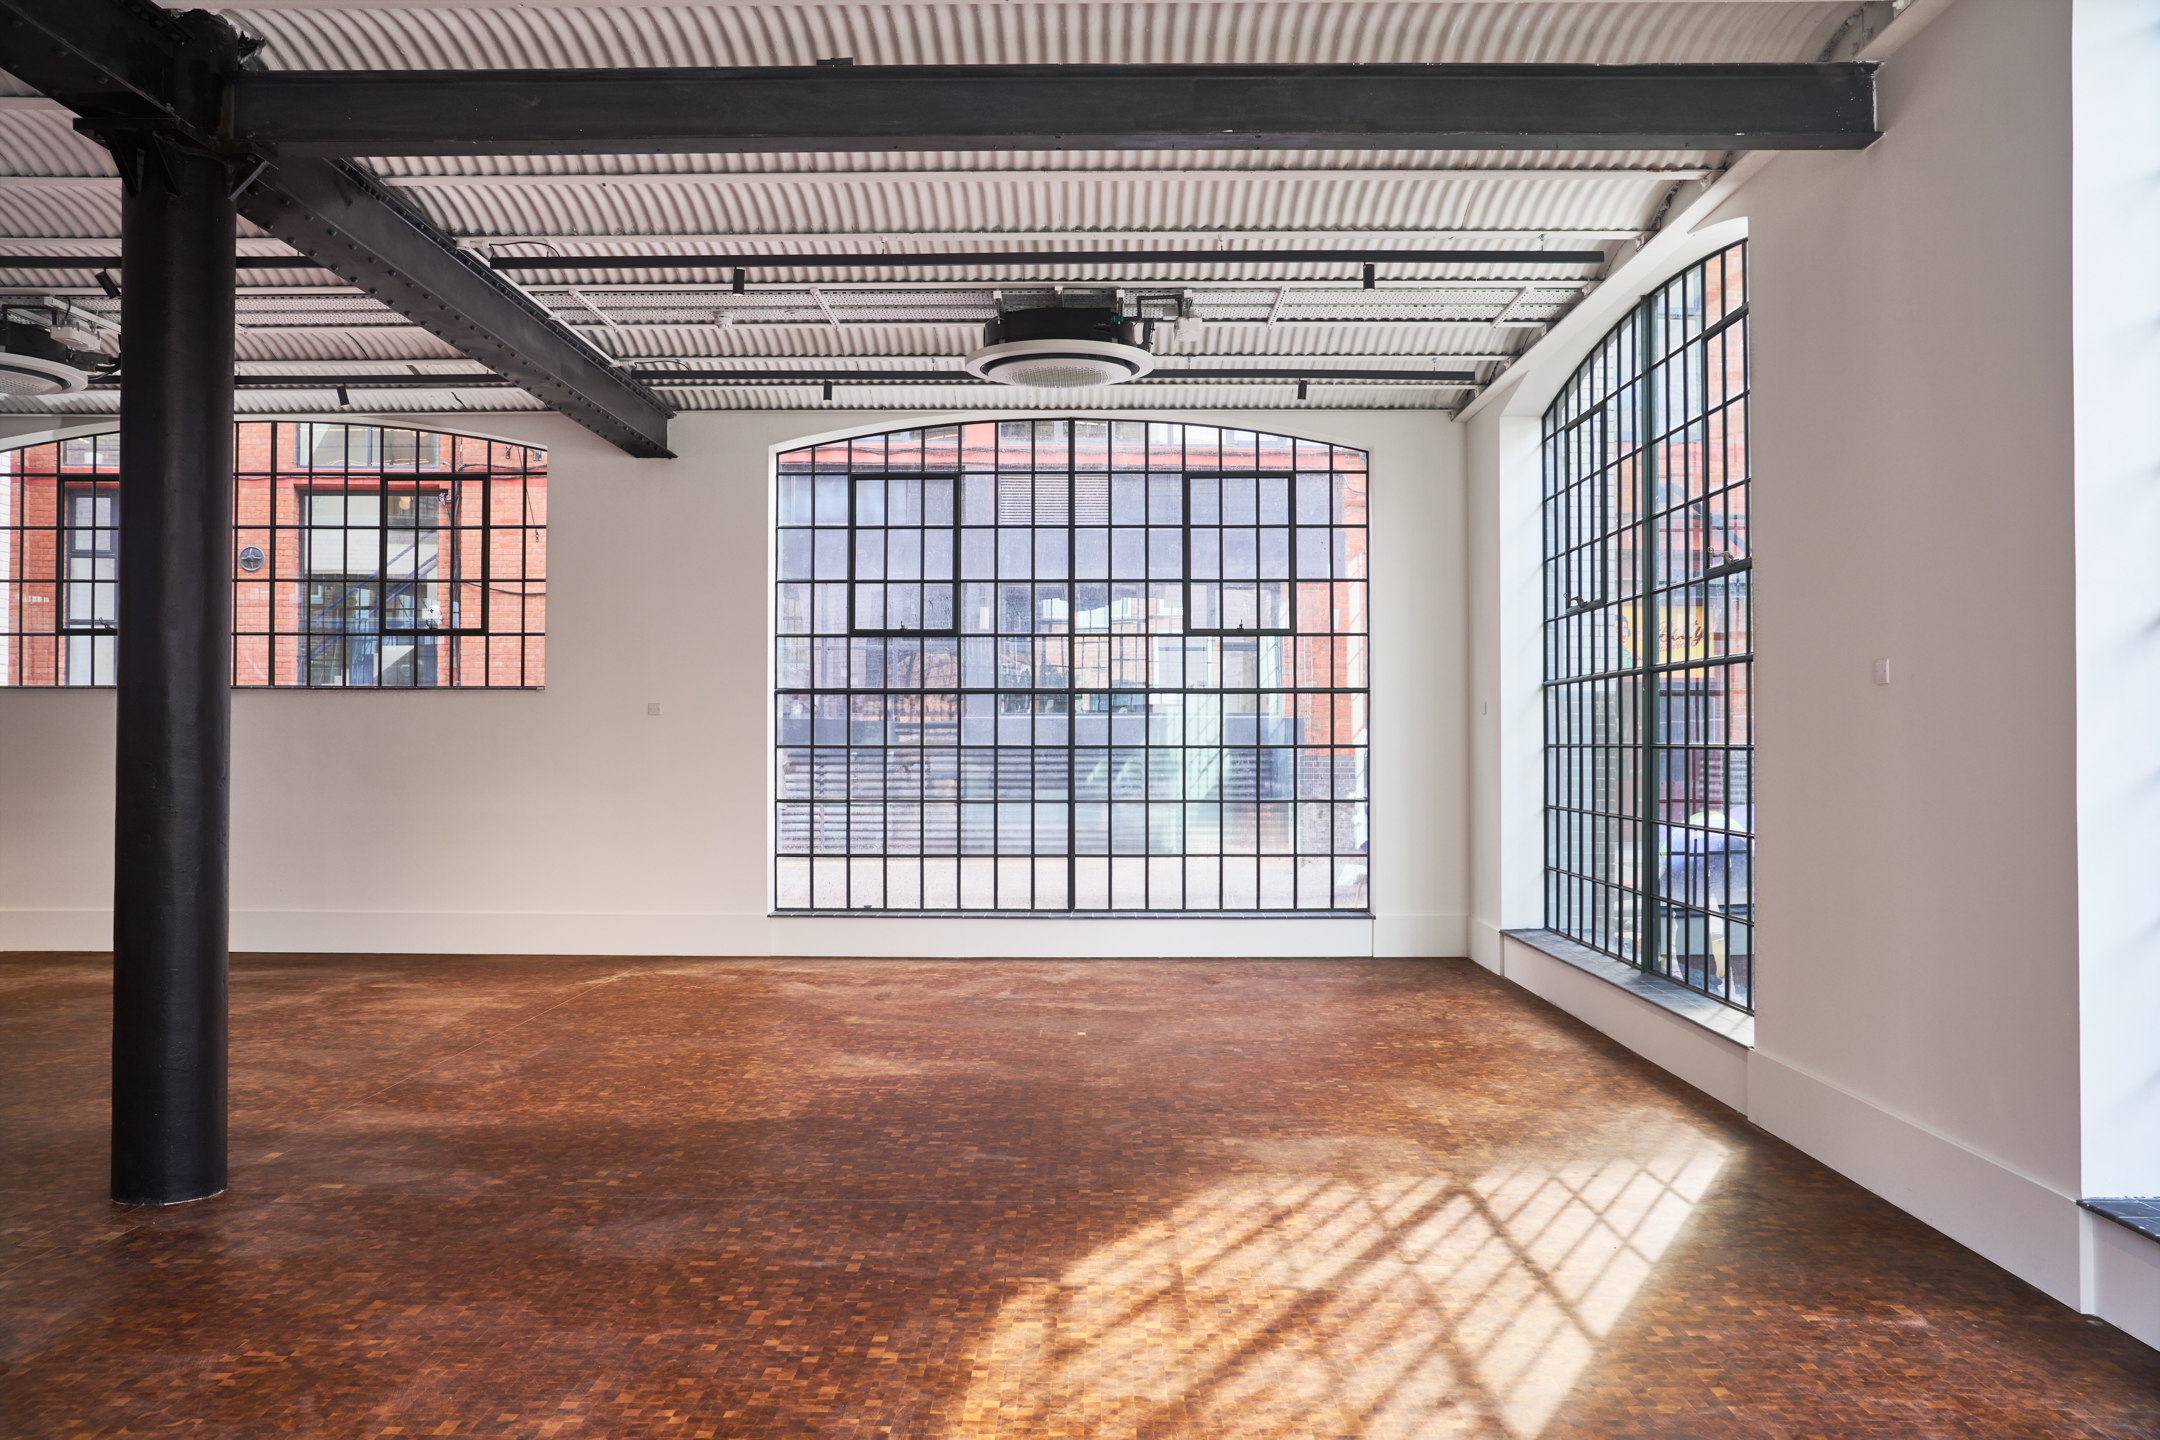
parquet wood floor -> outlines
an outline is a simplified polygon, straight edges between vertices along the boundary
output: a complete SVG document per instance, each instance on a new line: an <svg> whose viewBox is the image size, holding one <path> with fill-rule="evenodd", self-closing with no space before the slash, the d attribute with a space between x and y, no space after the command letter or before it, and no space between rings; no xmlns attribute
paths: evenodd
<svg viewBox="0 0 2160 1440"><path fill-rule="evenodd" d="M243 956L234 964L232 1190L215 1200L155 1211L105 1201L106 962L99 956L1 959L0 1433L29 1440L155 1435L678 1437L1103 1437L1107 1440L1728 1440L2160 1437L2160 1356L2110 1328L2081 1318L1553 1011L1461 961L663 961Z"/></svg>

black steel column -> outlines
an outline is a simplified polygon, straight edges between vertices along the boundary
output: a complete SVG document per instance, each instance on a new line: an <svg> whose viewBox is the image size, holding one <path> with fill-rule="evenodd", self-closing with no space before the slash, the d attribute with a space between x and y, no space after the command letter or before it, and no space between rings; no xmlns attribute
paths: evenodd
<svg viewBox="0 0 2160 1440"><path fill-rule="evenodd" d="M118 710L114 928L113 1199L124 1204L170 1204L213 1196L226 1186L230 581L235 307L235 210L224 165L146 140L135 153L123 208L123 361L117 684Z"/></svg>

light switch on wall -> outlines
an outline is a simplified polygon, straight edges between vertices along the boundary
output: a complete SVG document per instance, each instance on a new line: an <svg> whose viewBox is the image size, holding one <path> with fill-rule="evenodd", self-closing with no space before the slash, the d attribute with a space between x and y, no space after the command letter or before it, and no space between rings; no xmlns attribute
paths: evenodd
<svg viewBox="0 0 2160 1440"><path fill-rule="evenodd" d="M1880 686L1888 686L1891 682L1890 663L1889 659L1878 659L1873 662L1873 682Z"/></svg>

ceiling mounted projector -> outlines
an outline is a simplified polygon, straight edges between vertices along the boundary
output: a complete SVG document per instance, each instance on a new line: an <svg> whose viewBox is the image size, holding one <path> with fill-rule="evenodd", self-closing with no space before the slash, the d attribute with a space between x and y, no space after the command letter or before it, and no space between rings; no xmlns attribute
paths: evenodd
<svg viewBox="0 0 2160 1440"><path fill-rule="evenodd" d="M1052 390L1083 389L1121 383L1150 373L1154 357L1139 343L1140 322L1124 319L1111 307L1050 306L1006 311L985 325L985 347L966 358L965 369L976 377L1011 386Z"/></svg>
<svg viewBox="0 0 2160 1440"><path fill-rule="evenodd" d="M109 358L100 354L79 352L55 336L52 327L19 321L13 309L0 325L0 396L15 398L40 397L85 391L91 377L88 365L110 366Z"/></svg>

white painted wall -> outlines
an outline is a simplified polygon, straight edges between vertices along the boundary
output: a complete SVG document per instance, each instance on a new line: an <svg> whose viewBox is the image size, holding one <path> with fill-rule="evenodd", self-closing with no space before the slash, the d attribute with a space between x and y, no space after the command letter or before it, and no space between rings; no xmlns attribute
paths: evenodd
<svg viewBox="0 0 2160 1440"><path fill-rule="evenodd" d="M1249 920L769 919L766 912L768 514L771 453L809 435L896 429L945 416L768 412L684 415L672 427L676 461L634 461L555 416L432 417L438 427L531 440L551 449L549 686L541 692L240 691L234 703L233 946L241 950L663 954L1462 954L1468 905L1462 496L1460 432L1437 412L1313 412L1166 417L1291 433L1369 448L1373 464L1374 918ZM0 948L103 949L109 942L112 707L110 692L0 690ZM49 434L17 421L0 435Z"/></svg>
<svg viewBox="0 0 2160 1440"><path fill-rule="evenodd" d="M2015 1267L2051 1295L2077 1298L2078 1090L2074 581L2070 329L2070 7L2066 0L1964 0L1881 72L1885 140L1863 155L1783 157L1743 192L1752 237L1758 634L1761 961L1757 1065L1779 1070L1779 1086L1753 1103L1760 1124L1793 1136L1847 1096L1988 1162L2006 1194L2029 1182L2060 1198L2043 1227L2013 1233L2010 1209L1984 1186L1960 1182L1920 1202L1923 1218ZM1807 1146L1871 1183L1876 1151L1840 1152L1847 1126ZM1890 660L1892 685L1871 683L1876 658Z"/></svg>
<svg viewBox="0 0 2160 1440"><path fill-rule="evenodd" d="M1880 75L1885 140L1862 154L1780 155L1655 242L1663 261L1599 292L1606 316L1739 227L1750 235L1758 620L1759 1012L1743 1102L1752 1119L2054 1295L2160 1344L2160 1248L2076 1210L2079 1194L2160 1193L2160 788L2153 785L2160 720L2160 448L2160 289L2141 253L2156 220L2155 137L2160 128L2160 0L1961 0L1889 58ZM1474 950L1498 929L1534 923L1524 831L1536 734L1524 726L1537 617L1519 531L1537 481L1527 425L1606 325L1600 318L1525 366L1511 393L1483 401L1470 422L1473 699L1506 717L1474 728ZM1890 661L1892 684L1873 684L1875 660Z"/></svg>

